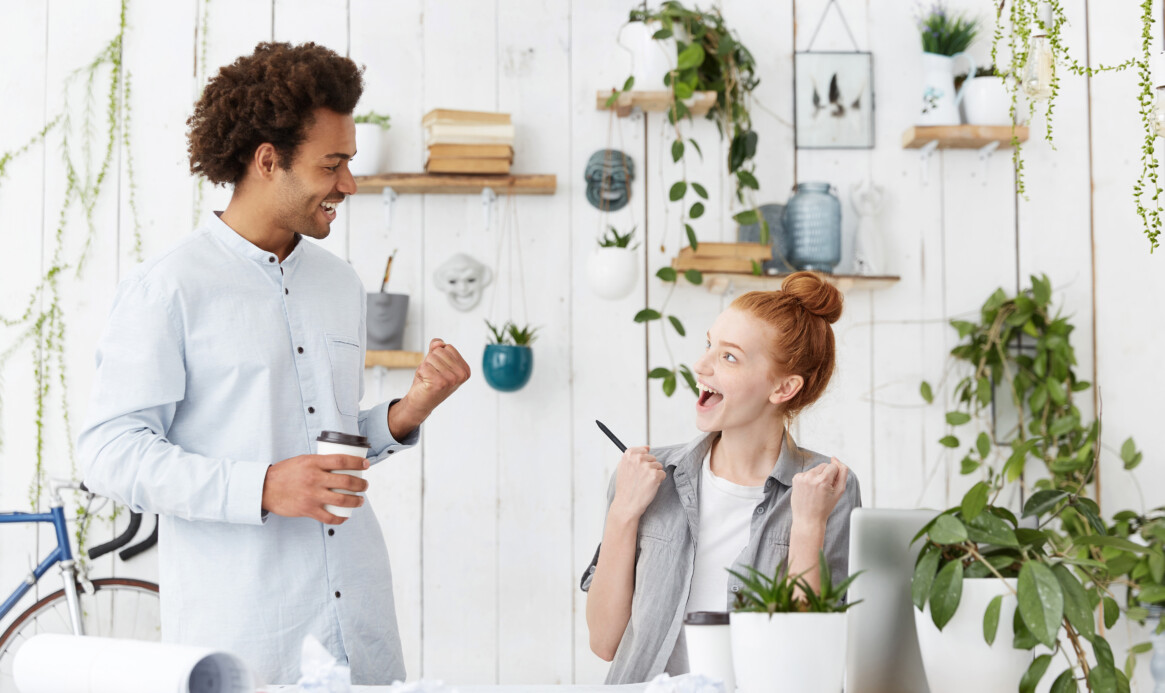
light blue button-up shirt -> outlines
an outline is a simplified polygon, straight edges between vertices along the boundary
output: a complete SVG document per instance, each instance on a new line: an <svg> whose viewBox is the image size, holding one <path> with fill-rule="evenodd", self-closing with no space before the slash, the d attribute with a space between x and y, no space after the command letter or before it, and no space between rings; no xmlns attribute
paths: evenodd
<svg viewBox="0 0 1165 693"><path fill-rule="evenodd" d="M120 284L98 352L93 395L79 447L86 483L95 492L160 517L159 563L163 640L224 649L240 655L266 683L294 683L299 675L303 637L311 633L352 670L353 683L384 684L406 677L394 610L390 567L383 537L370 505L361 507L341 526L262 513L261 496L267 466L284 459L315 452L315 438L325 429L368 436L373 463L417 441L418 431L401 443L392 438L387 423L388 402L362 412L366 295L359 278L344 261L302 238L284 261L245 240L217 217L161 256L138 267Z"/></svg>

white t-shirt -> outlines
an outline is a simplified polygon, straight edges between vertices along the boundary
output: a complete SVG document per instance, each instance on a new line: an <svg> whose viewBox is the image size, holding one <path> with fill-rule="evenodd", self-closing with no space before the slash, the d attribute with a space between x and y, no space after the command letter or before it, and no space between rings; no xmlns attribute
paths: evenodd
<svg viewBox="0 0 1165 693"><path fill-rule="evenodd" d="M724 611L729 608L727 587L730 576L727 571L747 546L750 538L750 527L755 508L764 497L764 487L738 485L715 476L710 470L710 454L703 460L699 490L699 529L696 543L695 564L686 612L703 611Z"/></svg>

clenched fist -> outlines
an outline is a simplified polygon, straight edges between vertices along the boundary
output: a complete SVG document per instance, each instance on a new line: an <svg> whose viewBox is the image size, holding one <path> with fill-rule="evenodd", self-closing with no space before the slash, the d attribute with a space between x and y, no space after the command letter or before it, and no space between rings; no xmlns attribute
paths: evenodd
<svg viewBox="0 0 1165 693"><path fill-rule="evenodd" d="M847 467L836 458L831 458L831 462L794 475L793 480L791 506L794 524L801 523L824 528L830 514L845 491L849 471Z"/></svg>
<svg viewBox="0 0 1165 693"><path fill-rule="evenodd" d="M662 481L666 478L666 473L657 459L648 452L649 447L632 447L625 451L617 466L615 496L611 507L611 511L616 511L628 519L639 519L654 498Z"/></svg>
<svg viewBox="0 0 1165 693"><path fill-rule="evenodd" d="M468 380L471 374L470 368L455 347L435 338L429 343L429 350L415 374L413 382L405 396L389 409L389 431L397 441L402 440L423 422L436 407Z"/></svg>

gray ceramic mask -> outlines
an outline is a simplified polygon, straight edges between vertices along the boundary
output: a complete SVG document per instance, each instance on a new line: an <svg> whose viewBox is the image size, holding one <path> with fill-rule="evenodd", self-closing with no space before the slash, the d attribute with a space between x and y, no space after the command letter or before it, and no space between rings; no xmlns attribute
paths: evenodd
<svg viewBox="0 0 1165 693"><path fill-rule="evenodd" d="M634 167L633 160L621 151L610 149L603 149L594 153L588 161L585 174L587 185L586 196L591 205L601 210L616 211L627 205L630 193L630 184L634 177Z"/></svg>

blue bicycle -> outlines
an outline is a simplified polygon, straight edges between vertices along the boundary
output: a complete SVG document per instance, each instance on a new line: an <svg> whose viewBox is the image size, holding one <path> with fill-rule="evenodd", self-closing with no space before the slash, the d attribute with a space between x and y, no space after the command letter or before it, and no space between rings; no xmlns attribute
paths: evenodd
<svg viewBox="0 0 1165 693"><path fill-rule="evenodd" d="M49 513L0 512L0 523L50 523L54 526L57 545L0 606L0 619L4 618L53 566L59 564L64 587L40 599L16 617L0 636L0 693L16 692L13 676L13 663L16 652L28 638L41 633L58 633L152 640L160 638L160 614L157 583L128 578L103 578L90 580L74 559L61 491L76 490L86 493L88 502L95 497L80 483L54 480L49 482ZM94 559L129 544L141 525L141 516L134 513L125 532L111 541L88 550L88 555ZM119 552L123 560L134 557L157 542L157 526L146 540Z"/></svg>

